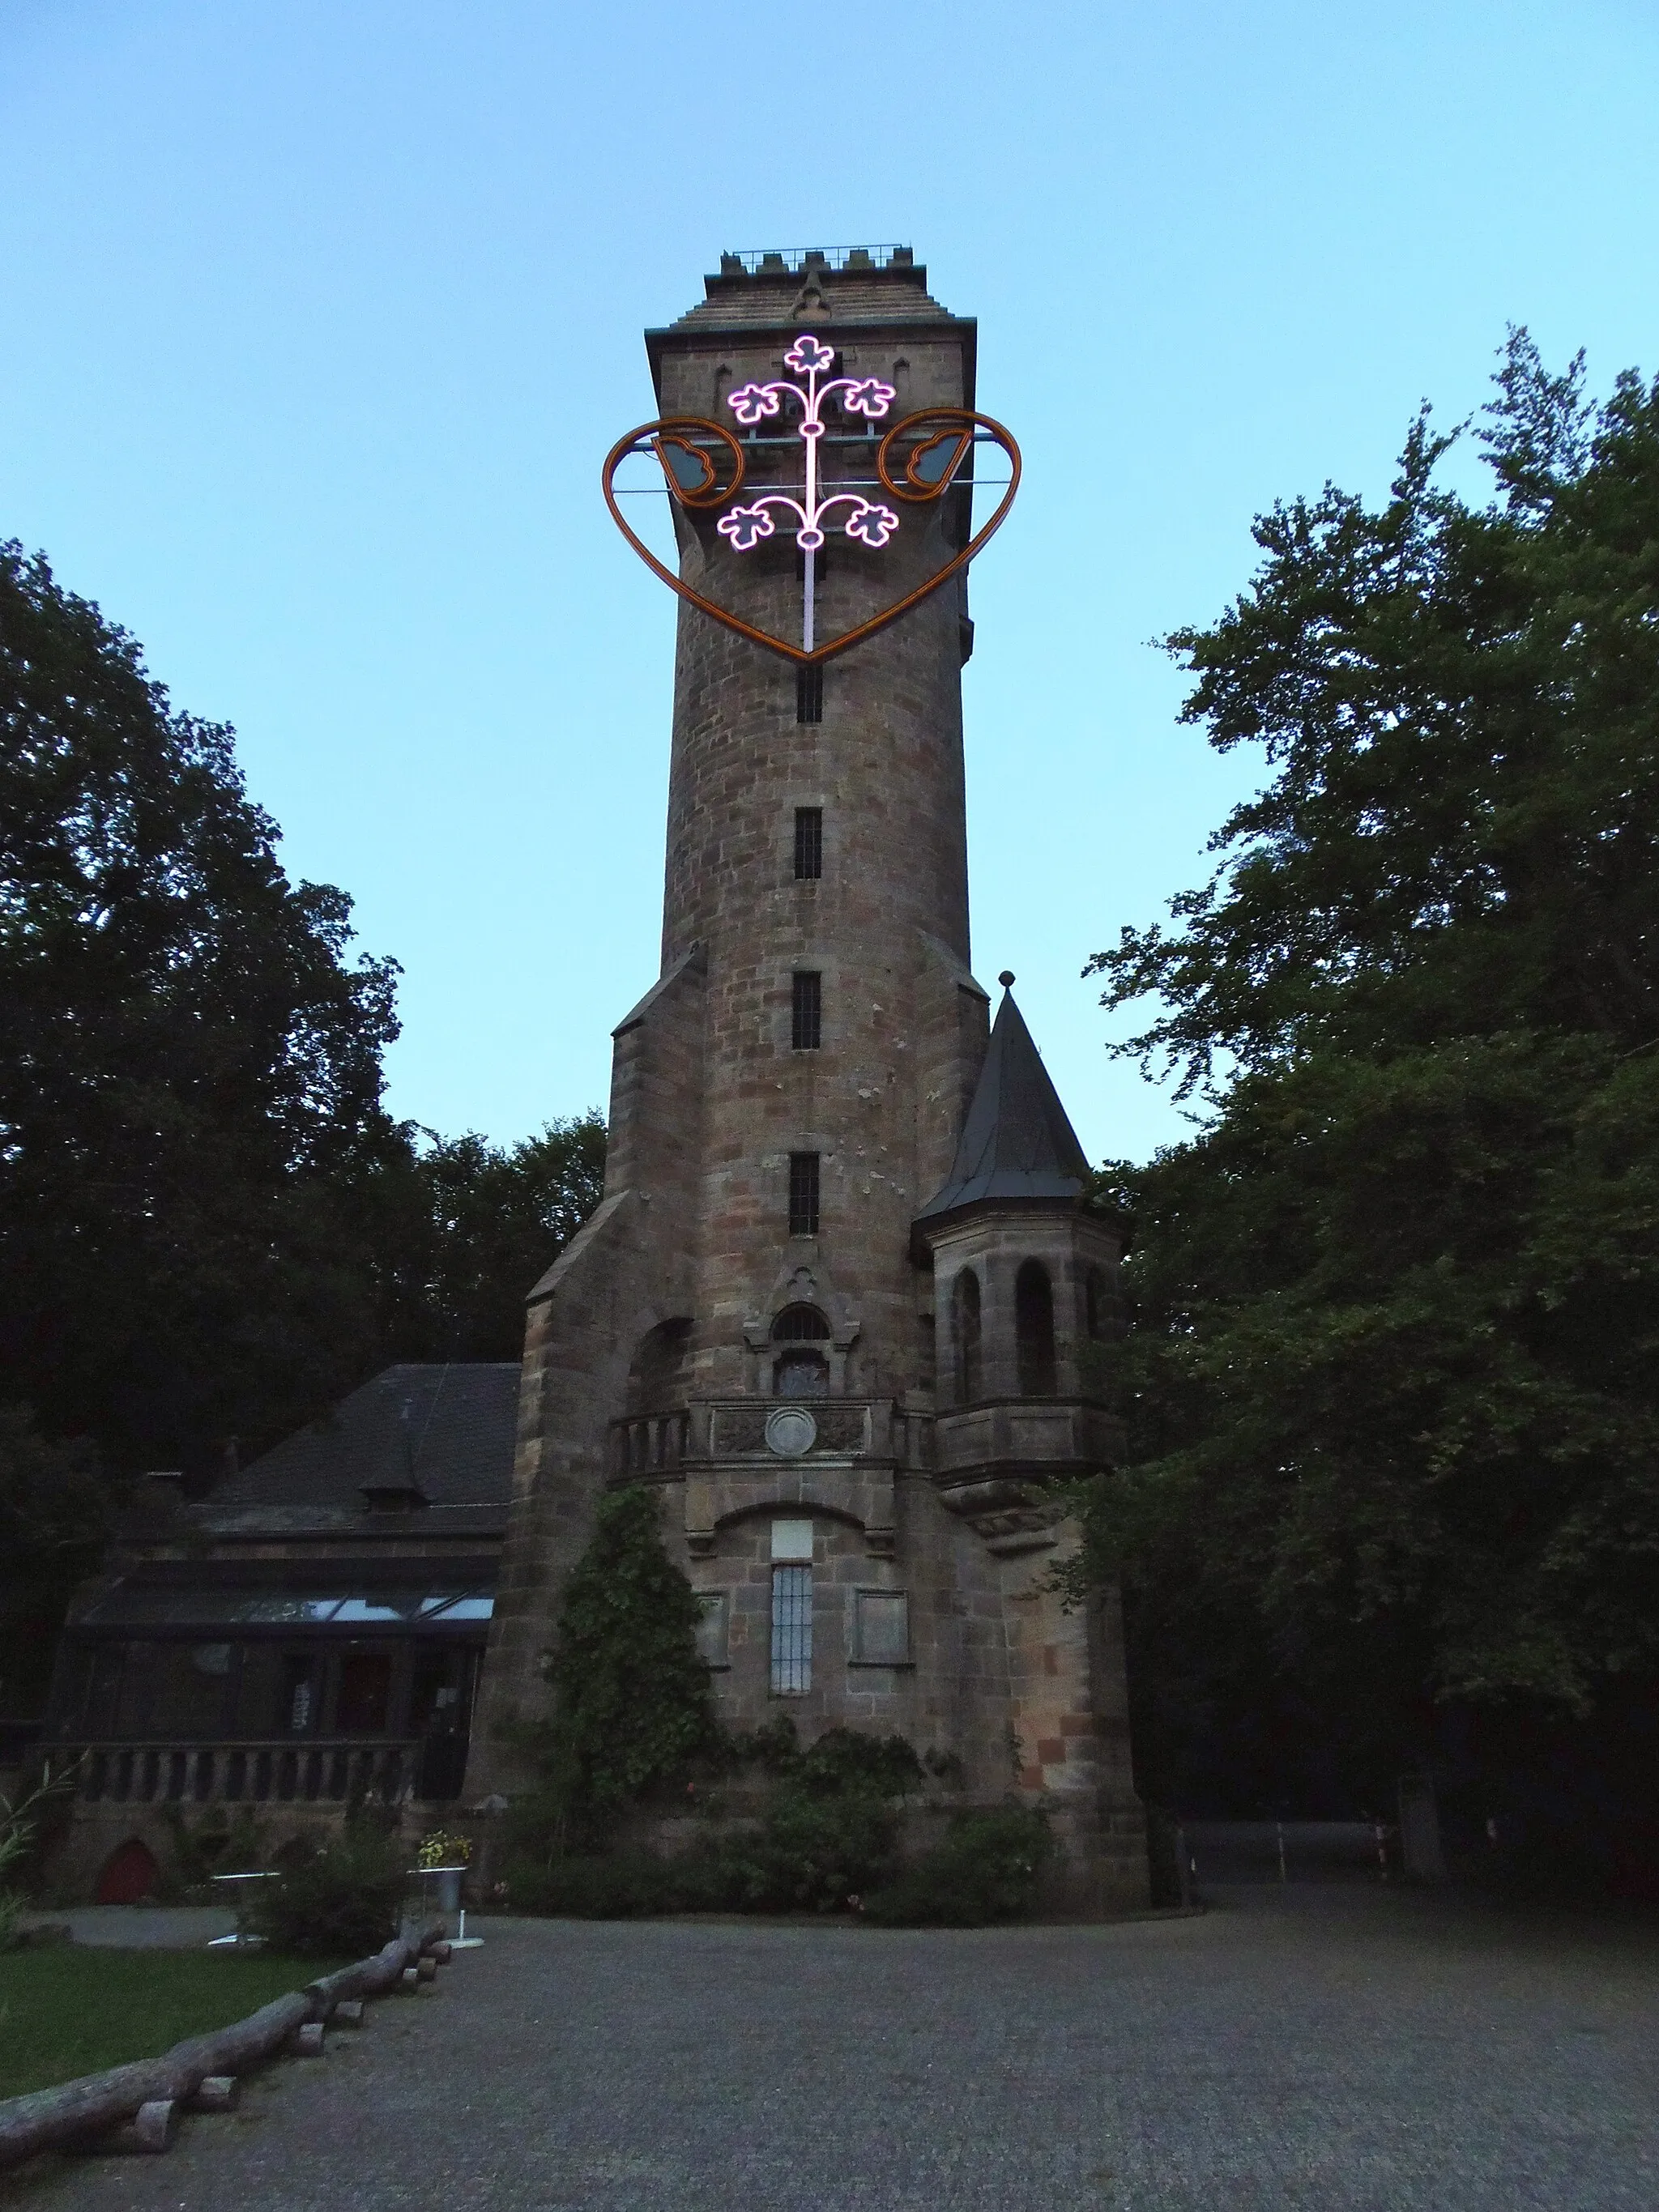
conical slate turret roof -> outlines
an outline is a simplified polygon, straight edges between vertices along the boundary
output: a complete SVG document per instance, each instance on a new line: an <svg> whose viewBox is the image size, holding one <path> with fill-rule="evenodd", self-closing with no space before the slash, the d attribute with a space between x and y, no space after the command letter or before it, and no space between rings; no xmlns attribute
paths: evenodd
<svg viewBox="0 0 1659 2212"><path fill-rule="evenodd" d="M916 1216L919 1224L984 1200L1071 1204L1080 1197L1090 1170L1085 1156L1025 1024L1006 987L1015 979L1004 973L1005 994L994 1021L987 1056L946 1184Z"/></svg>

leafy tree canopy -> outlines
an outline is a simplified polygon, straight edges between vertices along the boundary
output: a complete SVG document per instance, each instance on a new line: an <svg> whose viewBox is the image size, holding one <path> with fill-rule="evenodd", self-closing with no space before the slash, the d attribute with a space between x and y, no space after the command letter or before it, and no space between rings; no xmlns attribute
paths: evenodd
<svg viewBox="0 0 1659 2212"><path fill-rule="evenodd" d="M604 1182L606 1131L602 1115L593 1111L548 1123L540 1134L501 1149L475 1133L448 1140L428 1130L412 1133L421 1142L386 1200L386 1252L397 1256L398 1309L395 1331L399 1356L409 1358L518 1358L523 1344L526 1295L599 1202Z"/></svg>
<svg viewBox="0 0 1659 2212"><path fill-rule="evenodd" d="M93 1465L94 1453L84 1439L65 1446L40 1437L24 1407L0 1403L0 1716L31 1711L46 1694L57 1629L73 1586L94 1568L108 1522L109 1497Z"/></svg>
<svg viewBox="0 0 1659 2212"><path fill-rule="evenodd" d="M1434 478L1451 439L1416 421L1389 498L1377 507L1331 487L1259 520L1256 579L1214 625L1169 641L1197 679L1184 713L1220 749L1260 744L1271 776L1215 833L1216 872L1172 904L1170 928L1131 929L1092 963L1113 1009L1152 995L1155 1017L1128 1046L1209 1108L1195 1140L1105 1179L1133 1212L1131 1467L1095 1500L1096 1564L1127 1568L1144 1649L1221 1711L1230 1652L1261 1648L1318 1703L1321 1685L1358 1686L1395 1761L1414 1698L1589 1711L1610 1690L1659 1672L1659 388L1626 374L1600 407L1584 397L1582 359L1556 377L1514 331L1480 436L1498 485L1490 505L1470 507Z"/></svg>
<svg viewBox="0 0 1659 2212"><path fill-rule="evenodd" d="M290 884L275 857L276 825L246 798L228 730L176 712L143 668L135 642L13 545L0 549L0 995L8 1008L7 1048L0 1066L0 1325L13 1387L54 1431L95 1434L119 1462L170 1458L234 1419L249 1400L298 1415L314 1389L353 1380L367 1350L363 1297L333 1192L397 1146L380 1103L381 1048L397 1033L391 962L344 963L350 902L332 887Z"/></svg>
<svg viewBox="0 0 1659 2212"><path fill-rule="evenodd" d="M92 1440L106 1468L214 1470L227 1438L261 1449L393 1358L517 1357L525 1293L595 1201L603 1166L604 1125L592 1115L503 1152L474 1135L447 1141L392 1121L381 1104L381 1053L397 1034L394 962L349 955L351 902L334 887L289 881L276 856L276 825L246 798L229 730L179 713L144 669L137 643L15 544L0 545L0 1001L7 1009L0 1077L0 1400L32 1405L44 1434Z"/></svg>

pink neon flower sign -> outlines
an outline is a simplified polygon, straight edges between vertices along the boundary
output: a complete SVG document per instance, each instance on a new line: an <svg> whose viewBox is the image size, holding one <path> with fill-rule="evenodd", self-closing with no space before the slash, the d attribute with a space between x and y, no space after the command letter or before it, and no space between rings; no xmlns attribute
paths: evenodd
<svg viewBox="0 0 1659 2212"><path fill-rule="evenodd" d="M846 533L877 550L884 547L897 526L897 517L885 506L866 505L861 510L849 517L845 525Z"/></svg>
<svg viewBox="0 0 1659 2212"><path fill-rule="evenodd" d="M736 550L747 551L761 540L775 533L773 520L762 506L752 507L733 507L717 524L718 533L728 538Z"/></svg>
<svg viewBox="0 0 1659 2212"><path fill-rule="evenodd" d="M895 511L851 491L818 496L818 445L826 429L821 409L831 394L839 394L842 411L873 422L885 415L896 395L895 387L875 378L828 378L835 361L834 349L804 332L783 356L784 366L805 380L805 386L780 380L750 383L728 394L727 403L742 425L750 428L781 414L786 398L798 401L801 411L795 428L805 447L805 496L801 501L782 493L767 494L747 507L733 507L716 526L737 552L748 551L776 532L769 509L788 509L796 520L795 543L806 559L802 647L810 653L814 644L815 556L827 541L823 519L838 507L848 510L838 525L847 536L876 550L884 548L900 525Z"/></svg>
<svg viewBox="0 0 1659 2212"><path fill-rule="evenodd" d="M784 356L784 366L798 374L818 375L826 374L833 365L834 356L833 349L824 345L811 335L804 333Z"/></svg>
<svg viewBox="0 0 1659 2212"><path fill-rule="evenodd" d="M728 404L737 415L739 423L752 428L765 418L776 416L780 412L781 403L775 388L751 383L729 394Z"/></svg>
<svg viewBox="0 0 1659 2212"><path fill-rule="evenodd" d="M896 396L895 387L874 378L849 381L840 399L842 408L848 412L864 415L873 420L884 416Z"/></svg>

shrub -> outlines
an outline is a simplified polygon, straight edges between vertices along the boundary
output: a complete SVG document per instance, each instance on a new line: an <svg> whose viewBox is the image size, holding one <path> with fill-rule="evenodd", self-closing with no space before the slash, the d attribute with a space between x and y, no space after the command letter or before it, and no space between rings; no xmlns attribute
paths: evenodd
<svg viewBox="0 0 1659 2212"><path fill-rule="evenodd" d="M64 1801L78 1770L78 1759L55 1776L48 1765L33 1788L17 1802L0 1795L0 1951L10 1950L21 1942L21 1917L25 1905L23 1893L15 1886L16 1877L23 1873L37 1846L43 1818L55 1810L61 1814Z"/></svg>
<svg viewBox="0 0 1659 2212"><path fill-rule="evenodd" d="M509 1841L527 1856L544 1853L549 1864L566 1851L585 1853L604 1844L627 1808L647 1793L682 1777L691 1762L720 1750L708 1667L696 1649L702 1602L663 1547L657 1493L632 1485L600 1499L593 1536L568 1583L555 1646L543 1663L555 1697L551 1721L524 1733L539 1768L536 1785L514 1801L508 1823Z"/></svg>
<svg viewBox="0 0 1659 2212"><path fill-rule="evenodd" d="M1035 1808L1010 1806L1000 1809L957 1816L945 1839L895 1878L861 1899L866 1917L882 1926L972 1926L1025 1917L1036 1904L1040 1877L1054 1849L1046 1817Z"/></svg>
<svg viewBox="0 0 1659 2212"><path fill-rule="evenodd" d="M641 1849L602 1856L592 1850L525 1851L511 1862L504 1876L507 1909L592 1917L628 1917L653 1913L724 1910L747 1911L840 1911L893 1875L897 1818L895 1800L922 1778L922 1764L902 1736L874 1737L834 1729L802 1751L790 1718L781 1715L760 1732L727 1743L722 1763L727 1766L759 1765L776 1778L763 1818L752 1827L718 1834L700 1849L665 1860Z"/></svg>
<svg viewBox="0 0 1659 2212"><path fill-rule="evenodd" d="M277 1880L262 1884L250 1914L251 1925L276 1948L303 1956L363 1957L382 1948L397 1932L406 1883L404 1848L396 1835L361 1816L349 1819L338 1834L287 1865Z"/></svg>
<svg viewBox="0 0 1659 2212"><path fill-rule="evenodd" d="M788 1716L781 1716L765 1729L732 1744L732 1756L738 1764L760 1764L777 1778L759 1829L722 1838L707 1855L724 1899L738 1909L765 1911L842 1911L866 1889L884 1881L892 1871L897 1822L895 1800L921 1780L923 1768L911 1744L896 1734L882 1740L843 1728L832 1729L802 1752Z"/></svg>
<svg viewBox="0 0 1659 2212"><path fill-rule="evenodd" d="M647 1850L635 1850L599 1856L571 1853L545 1863L532 1859L509 1862L504 1878L507 1910L594 1919L631 1918L689 1910L708 1909L725 1901L711 1869L703 1861L693 1867L677 1860L665 1860Z"/></svg>
<svg viewBox="0 0 1659 2212"><path fill-rule="evenodd" d="M169 1863L164 1871L161 1892L165 1902L223 1901L223 1893L215 1893L210 1885L216 1874L255 1870L265 1862L268 1830L248 1804L231 1809L219 1806L209 1807L193 1827L181 1806L168 1802L160 1808L170 1837Z"/></svg>
<svg viewBox="0 0 1659 2212"><path fill-rule="evenodd" d="M889 1801L864 1788L814 1794L796 1784L780 1784L758 1832L724 1839L713 1854L727 1877L733 1904L744 1909L767 1911L838 1911L891 1870L897 1817Z"/></svg>
<svg viewBox="0 0 1659 2212"><path fill-rule="evenodd" d="M865 1796L890 1800L921 1783L923 1766L908 1740L896 1733L881 1740L839 1726L826 1732L783 1771L808 1795L815 1797Z"/></svg>

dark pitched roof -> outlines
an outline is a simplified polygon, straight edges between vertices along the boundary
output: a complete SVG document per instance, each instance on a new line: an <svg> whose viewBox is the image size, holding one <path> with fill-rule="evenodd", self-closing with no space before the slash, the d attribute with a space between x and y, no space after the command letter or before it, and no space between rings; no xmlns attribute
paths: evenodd
<svg viewBox="0 0 1659 2212"><path fill-rule="evenodd" d="M947 1182L915 1218L921 1223L985 1200L1068 1204L1079 1198L1090 1171L1085 1156L1025 1024L1006 987L1014 979L1004 975L1004 995L994 1022L985 1061Z"/></svg>
<svg viewBox="0 0 1659 2212"><path fill-rule="evenodd" d="M516 1436L520 1367L515 1362L392 1365L343 1400L330 1417L295 1433L238 1474L216 1485L203 1504L210 1516L256 1513L262 1508L332 1508L354 1516L364 1511L363 1490L416 1488L434 1508L502 1505L510 1498Z"/></svg>

